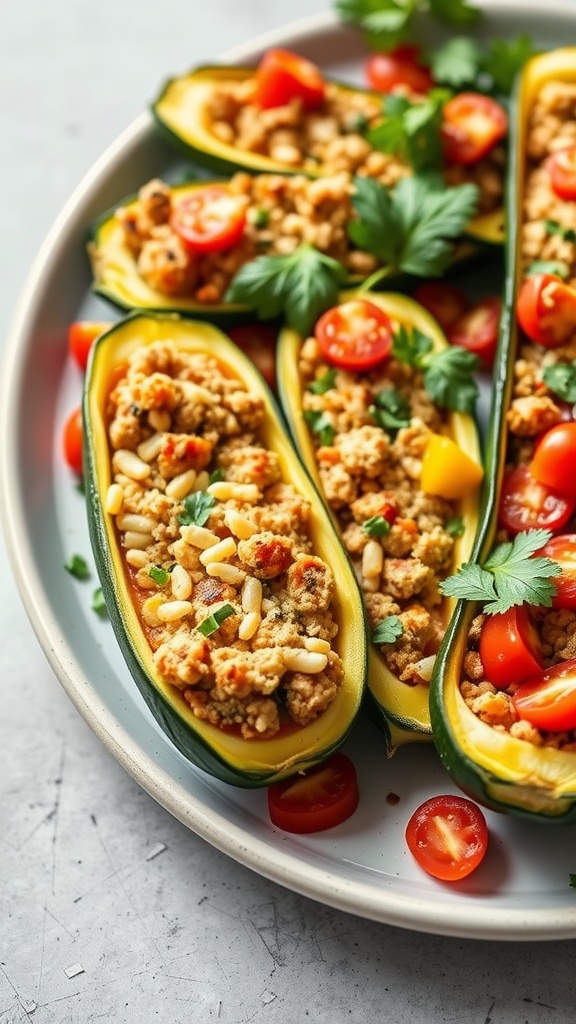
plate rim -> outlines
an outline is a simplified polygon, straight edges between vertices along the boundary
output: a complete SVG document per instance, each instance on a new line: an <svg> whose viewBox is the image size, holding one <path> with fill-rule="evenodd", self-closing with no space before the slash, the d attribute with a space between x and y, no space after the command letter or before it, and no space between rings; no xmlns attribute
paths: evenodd
<svg viewBox="0 0 576 1024"><path fill-rule="evenodd" d="M118 762L151 797L193 832L237 862L285 888L341 911L404 929L454 937L537 941L576 938L576 916L573 908L520 909L474 906L465 922L459 919L457 904L430 901L382 889L382 899L375 905L373 887L356 879L344 879L284 851L279 843L271 858L269 845L255 835L248 838L246 831L206 804L162 767L129 734L100 699L86 675L80 669L54 618L19 512L17 444L11 426L17 418L27 350L22 344L41 305L42 283L50 264L67 246L67 230L89 204L105 174L112 175L118 162L154 129L154 119L147 110L134 119L104 151L80 181L56 217L33 262L17 302L3 353L0 386L0 514L12 569L28 617L50 666L80 715ZM274 45L293 45L297 39L332 30L349 32L330 11L288 23L226 51L219 59L223 62L241 62L257 52ZM539 0L482 0L477 6L497 12L508 10L512 13L540 10ZM555 0L546 7L552 17L576 16L573 0Z"/></svg>

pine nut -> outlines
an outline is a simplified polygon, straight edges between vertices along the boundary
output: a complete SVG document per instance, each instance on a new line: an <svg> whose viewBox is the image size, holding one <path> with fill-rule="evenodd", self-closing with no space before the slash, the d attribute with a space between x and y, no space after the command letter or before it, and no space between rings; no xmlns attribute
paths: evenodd
<svg viewBox="0 0 576 1024"><path fill-rule="evenodd" d="M146 624L152 627L160 625L161 621L158 615L158 610L161 605L165 603L165 596L161 593L156 593L146 600L142 606L142 615Z"/></svg>
<svg viewBox="0 0 576 1024"><path fill-rule="evenodd" d="M122 538L122 546L126 548L146 550L154 544L151 534L137 531L127 531Z"/></svg>
<svg viewBox="0 0 576 1024"><path fill-rule="evenodd" d="M247 614L252 613L256 613L261 614L262 604L262 594L263 590L261 581L254 577L248 577L245 581L242 591L241 602L243 611Z"/></svg>
<svg viewBox="0 0 576 1024"><path fill-rule="evenodd" d="M157 615L160 621L165 623L174 622L180 620L192 612L192 606L191 602L184 600L174 600L176 601L165 602L160 605L157 610Z"/></svg>
<svg viewBox="0 0 576 1024"><path fill-rule="evenodd" d="M326 654L312 652L302 649L284 650L283 655L284 664L288 670L308 674L317 674L321 672L326 668L328 661Z"/></svg>
<svg viewBox="0 0 576 1024"><path fill-rule="evenodd" d="M145 590L147 589L152 590L157 590L157 586L149 572L149 564L140 568L139 567L136 577L136 583L139 588Z"/></svg>
<svg viewBox="0 0 576 1024"><path fill-rule="evenodd" d="M150 469L149 465L138 457L135 452L127 449L120 449L113 453L112 463L114 471L122 474L133 480L144 480L150 475Z"/></svg>
<svg viewBox="0 0 576 1024"><path fill-rule="evenodd" d="M258 629L261 622L261 616L256 612L249 612L245 616L240 624L238 631L239 640L249 640L254 636Z"/></svg>
<svg viewBox="0 0 576 1024"><path fill-rule="evenodd" d="M112 483L109 487L107 492L105 504L105 511L110 514L116 516L122 509L124 494L123 488L117 483Z"/></svg>
<svg viewBox="0 0 576 1024"><path fill-rule="evenodd" d="M192 524L181 527L180 532L181 537L186 543L198 548L206 549L219 543L220 538L210 530L206 528Z"/></svg>
<svg viewBox="0 0 576 1024"><path fill-rule="evenodd" d="M206 470L202 470L201 472L197 474L193 489L195 492L202 491L206 491L208 487L210 482L210 478L209 474Z"/></svg>
<svg viewBox="0 0 576 1024"><path fill-rule="evenodd" d="M126 562L135 568L143 568L148 565L148 554L146 550L140 549L128 549L125 554L125 558Z"/></svg>
<svg viewBox="0 0 576 1024"><path fill-rule="evenodd" d="M192 582L189 574L185 568L179 564L175 564L170 574L171 582L171 589L173 597L179 601L185 601L190 595L192 591Z"/></svg>
<svg viewBox="0 0 576 1024"><path fill-rule="evenodd" d="M217 500L224 501L232 500L254 504L260 499L261 493L256 484L245 484L229 481L217 481L207 486L207 492Z"/></svg>
<svg viewBox="0 0 576 1024"><path fill-rule="evenodd" d="M370 539L363 550L362 559L362 572L364 579L380 576L382 572L384 556L382 545L377 540Z"/></svg>
<svg viewBox="0 0 576 1024"><path fill-rule="evenodd" d="M242 584L247 574L243 570L224 562L215 562L209 564L206 568L207 575L221 580L234 586L238 586Z"/></svg>
<svg viewBox="0 0 576 1024"><path fill-rule="evenodd" d="M305 648L308 651L327 655L331 649L330 643L326 640L314 637L307 637L304 641Z"/></svg>
<svg viewBox="0 0 576 1024"><path fill-rule="evenodd" d="M249 539L254 533L258 532L258 527L248 519L232 508L228 508L225 512L224 517L224 521L232 533L240 539Z"/></svg>
<svg viewBox="0 0 576 1024"><path fill-rule="evenodd" d="M231 536L219 541L216 545L212 545L203 551L199 557L200 562L205 566L214 562L220 562L233 556L236 552L236 543Z"/></svg>
<svg viewBox="0 0 576 1024"><path fill-rule="evenodd" d="M134 531L142 533L152 533L158 526L158 521L148 516L132 513L125 513L117 516L116 520L116 524L121 531Z"/></svg>
<svg viewBox="0 0 576 1024"><path fill-rule="evenodd" d="M164 433L157 431L138 445L136 450L139 458L148 463L157 458L161 451L164 444Z"/></svg>
<svg viewBox="0 0 576 1024"><path fill-rule="evenodd" d="M165 432L169 430L171 425L171 415L167 410L157 409L151 409L148 413L148 422L153 429L158 432Z"/></svg>
<svg viewBox="0 0 576 1024"><path fill-rule="evenodd" d="M177 499L181 499L187 496L193 490L197 475L195 470L191 469L171 479L166 485L165 493L170 497Z"/></svg>

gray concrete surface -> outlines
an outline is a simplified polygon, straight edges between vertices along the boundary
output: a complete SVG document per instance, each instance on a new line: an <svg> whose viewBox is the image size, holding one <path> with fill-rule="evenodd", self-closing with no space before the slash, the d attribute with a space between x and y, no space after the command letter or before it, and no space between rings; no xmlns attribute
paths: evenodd
<svg viewBox="0 0 576 1024"><path fill-rule="evenodd" d="M99 1020L130 1024L218 1022L225 1024L346 1024L405 1024L570 1024L576 1017L575 974L576 942L498 944L421 935L369 922L323 907L270 883L211 848L164 811L128 777L78 716L50 669L28 623L0 541L0 798L0 1024L89 1024ZM157 0L0 0L0 282L0 339L4 339L13 306L39 244L65 199L107 144L141 111L143 105L169 73L208 59L266 29L327 8L323 0Z"/></svg>

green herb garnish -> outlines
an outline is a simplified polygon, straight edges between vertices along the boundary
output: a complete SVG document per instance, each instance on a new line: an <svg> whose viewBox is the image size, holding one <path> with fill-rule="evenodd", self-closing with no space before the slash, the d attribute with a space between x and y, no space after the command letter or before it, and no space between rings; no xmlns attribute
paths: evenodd
<svg viewBox="0 0 576 1024"><path fill-rule="evenodd" d="M434 351L432 340L415 328L409 331L402 324L394 334L392 353L397 359L410 365L423 373L423 381L425 389L431 399L440 407L462 412L470 413L474 411L479 392L474 376L480 365L480 360L475 354L456 346Z"/></svg>
<svg viewBox="0 0 576 1024"><path fill-rule="evenodd" d="M148 570L148 574L150 577L158 587L164 587L168 582L170 578L170 574L168 570L158 565L151 565Z"/></svg>
<svg viewBox="0 0 576 1024"><path fill-rule="evenodd" d="M204 526L208 519L212 510L216 503L215 497L203 491L197 491L187 496L184 500L184 511L179 517L179 523L183 525L191 525Z"/></svg>
<svg viewBox="0 0 576 1024"><path fill-rule="evenodd" d="M430 59L430 65L434 80L459 90L466 85L472 85L476 80L482 65L482 52L477 42L470 38L457 36L451 38L445 43L434 50Z"/></svg>
<svg viewBox="0 0 576 1024"><path fill-rule="evenodd" d="M310 383L308 389L316 395L321 395L332 389L335 385L336 373L337 372L335 368L330 368L323 374Z"/></svg>
<svg viewBox="0 0 576 1024"><path fill-rule="evenodd" d="M360 28L364 34L368 45L375 50L391 49L410 38L413 20L418 12L427 12L439 22L455 27L468 26L477 21L481 14L480 10L465 0L335 0L335 9L341 19Z"/></svg>
<svg viewBox="0 0 576 1024"><path fill-rule="evenodd" d="M203 636L208 637L218 630L221 624L229 617L235 613L235 608L229 603L225 603L218 608L197 626L197 630L202 633Z"/></svg>
<svg viewBox="0 0 576 1024"><path fill-rule="evenodd" d="M91 606L92 610L102 617L107 616L107 609L102 589L100 586L93 593Z"/></svg>
<svg viewBox="0 0 576 1024"><path fill-rule="evenodd" d="M550 558L535 555L552 537L552 532L538 529L525 531L517 535L513 541L498 545L483 564L469 562L462 565L455 575L449 577L439 584L440 592L446 596L482 602L486 613L493 614L504 612L513 606L525 604L547 607L551 606L556 589L551 579L561 573L561 566Z"/></svg>
<svg viewBox="0 0 576 1024"><path fill-rule="evenodd" d="M393 643L403 634L404 630L403 624L398 616L390 615L379 623L374 629L372 633L372 641L377 644L383 645L384 644Z"/></svg>
<svg viewBox="0 0 576 1024"><path fill-rule="evenodd" d="M559 363L548 366L543 370L542 376L545 383L550 390L560 398L570 404L576 404L576 360L571 363Z"/></svg>
<svg viewBox="0 0 576 1024"><path fill-rule="evenodd" d="M387 535L390 531L391 525L387 519L383 516L377 515L369 518L362 523L362 528L371 538L380 538Z"/></svg>
<svg viewBox="0 0 576 1024"><path fill-rule="evenodd" d="M463 535L465 528L463 517L457 516L449 520L445 525L445 530L451 537L457 538Z"/></svg>
<svg viewBox="0 0 576 1024"><path fill-rule="evenodd" d="M332 445L335 435L335 429L328 414L322 410L306 409L303 413L304 420L310 428L312 432L318 437L319 441L322 446L328 446Z"/></svg>
<svg viewBox="0 0 576 1024"><path fill-rule="evenodd" d="M526 276L531 276L545 273L554 275L562 279L566 279L570 273L570 267L563 261L553 261L535 260L527 268L525 272Z"/></svg>
<svg viewBox="0 0 576 1024"><path fill-rule="evenodd" d="M576 874L569 873L569 883L570 887L576 888Z"/></svg>
<svg viewBox="0 0 576 1024"><path fill-rule="evenodd" d="M73 554L64 564L64 568L74 577L79 580L87 580L90 576L90 571L86 560L81 554Z"/></svg>
<svg viewBox="0 0 576 1024"><path fill-rule="evenodd" d="M389 433L393 433L409 425L411 418L410 406L406 398L396 389L391 386L380 390L375 397L375 404L369 408L369 412L380 427Z"/></svg>
<svg viewBox="0 0 576 1024"><path fill-rule="evenodd" d="M376 279L401 270L421 277L440 276L450 261L453 250L453 241L458 238L477 210L478 188L470 183L446 188L438 175L423 174L404 178L392 189L387 189L375 180L365 177L356 177L352 202L357 216L348 223L347 232L355 245L376 255L383 265L365 284L366 289Z"/></svg>
<svg viewBox="0 0 576 1024"><path fill-rule="evenodd" d="M244 264L235 275L225 297L227 302L244 304L254 311L261 320L272 319L284 315L288 323L302 336L307 336L321 313L338 302L339 287L346 280L346 271L342 264L305 243L288 255L261 256Z"/></svg>
<svg viewBox="0 0 576 1024"><path fill-rule="evenodd" d="M558 221L551 219L546 219L544 222L547 235L558 236L564 241L571 243L576 242L576 230L562 226Z"/></svg>
<svg viewBox="0 0 576 1024"><path fill-rule="evenodd" d="M381 152L393 154L401 158L417 172L440 167L443 161L443 151L441 135L442 113L443 107L450 94L441 89L432 89L425 98L413 101L404 96L392 94L387 95L383 102L383 121L367 133L366 138L373 147Z"/></svg>

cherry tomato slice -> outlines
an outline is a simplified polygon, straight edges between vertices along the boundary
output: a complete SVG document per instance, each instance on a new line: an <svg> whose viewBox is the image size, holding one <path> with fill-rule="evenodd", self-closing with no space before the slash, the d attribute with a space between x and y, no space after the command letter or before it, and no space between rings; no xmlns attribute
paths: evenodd
<svg viewBox="0 0 576 1024"><path fill-rule="evenodd" d="M526 465L519 465L506 474L503 481L499 509L499 521L512 535L526 530L540 528L556 531L561 530L571 518L576 508L576 500L553 489L537 481Z"/></svg>
<svg viewBox="0 0 576 1024"><path fill-rule="evenodd" d="M542 670L543 657L538 633L530 618L528 610L523 606L515 606L502 613L487 616L480 635L479 650L480 658L487 678L497 689L505 689L513 682L519 682Z"/></svg>
<svg viewBox="0 0 576 1024"><path fill-rule="evenodd" d="M239 242L243 234L246 221L247 199L243 196L233 194L224 186L215 185L196 189L190 194L178 200L173 209L170 220L171 227L179 236L184 244L190 251L200 253L216 252L230 248Z"/></svg>
<svg viewBox="0 0 576 1024"><path fill-rule="evenodd" d="M466 312L456 321L448 332L448 338L451 343L459 346L475 354L480 358L485 369L490 369L493 363L497 345L500 320L502 308L502 299L498 296L487 296L474 305L472 309Z"/></svg>
<svg viewBox="0 0 576 1024"><path fill-rule="evenodd" d="M68 465L78 476L82 476L83 464L83 438L82 415L81 408L79 407L73 410L66 419L63 430L63 446L64 456Z"/></svg>
<svg viewBox="0 0 576 1024"><path fill-rule="evenodd" d="M447 331L465 314L469 307L469 301L464 292L456 286L440 281L426 281L415 289L413 296L416 301L432 314L443 331Z"/></svg>
<svg viewBox="0 0 576 1024"><path fill-rule="evenodd" d="M323 101L325 93L325 81L319 68L311 61L291 51L280 48L267 50L256 71L255 103L263 109L268 109L286 105L298 98L305 110L317 108Z"/></svg>
<svg viewBox="0 0 576 1024"><path fill-rule="evenodd" d="M442 134L445 157L448 163L463 165L476 163L506 136L508 128L508 117L503 107L491 98L475 92L463 92L456 95L446 103L443 109L443 117Z"/></svg>
<svg viewBox="0 0 576 1024"><path fill-rule="evenodd" d="M518 689L512 699L519 716L540 729L555 732L576 729L576 658L560 663L526 680Z"/></svg>
<svg viewBox="0 0 576 1024"><path fill-rule="evenodd" d="M576 420L559 423L545 432L537 442L529 468L531 473L538 482L552 488L576 500L576 475L574 471L576 464Z"/></svg>
<svg viewBox="0 0 576 1024"><path fill-rule="evenodd" d="M546 168L550 176L550 181L553 191L559 198L569 201L576 200L576 145L572 145L556 151L546 160Z"/></svg>
<svg viewBox="0 0 576 1024"><path fill-rule="evenodd" d="M373 303L360 299L354 299L326 311L316 323L314 333L323 356L331 363L345 370L355 371L370 370L389 355L393 345L393 331L391 322L386 313Z"/></svg>
<svg viewBox="0 0 576 1024"><path fill-rule="evenodd" d="M268 790L268 806L272 823L287 832L306 834L330 828L341 823L351 816L358 806L359 796L356 772L352 762L345 754L337 753L325 762L289 779L273 785Z"/></svg>
<svg viewBox="0 0 576 1024"><path fill-rule="evenodd" d="M546 347L555 347L568 341L576 330L576 290L551 273L532 275L524 280L519 290L516 307L517 318L522 329L531 341Z"/></svg>
<svg viewBox="0 0 576 1024"><path fill-rule="evenodd" d="M561 608L576 609L576 533L566 533L554 537L537 553L541 556L547 557L558 563L561 568L561 575L554 578L553 582L556 588L556 594L552 601L554 608Z"/></svg>
<svg viewBox="0 0 576 1024"><path fill-rule="evenodd" d="M429 874L444 881L456 881L467 876L482 862L488 846L488 827L483 813L477 805L466 798L453 795L440 795L426 801L418 807L409 820L405 834L408 847L420 867Z"/></svg>
<svg viewBox="0 0 576 1024"><path fill-rule="evenodd" d="M414 94L426 94L434 84L430 69L421 62L421 52L419 47L415 45L404 45L387 52L373 54L366 60L365 73L369 86L377 92L388 93L398 90L407 91Z"/></svg>
<svg viewBox="0 0 576 1024"><path fill-rule="evenodd" d="M68 349L70 354L82 371L86 369L90 351L95 340L112 326L110 322L77 321L70 324L68 331Z"/></svg>
<svg viewBox="0 0 576 1024"><path fill-rule="evenodd" d="M228 335L254 363L268 384L273 390L276 386L276 361L275 352L277 333L273 327L262 323L236 325L228 330Z"/></svg>

